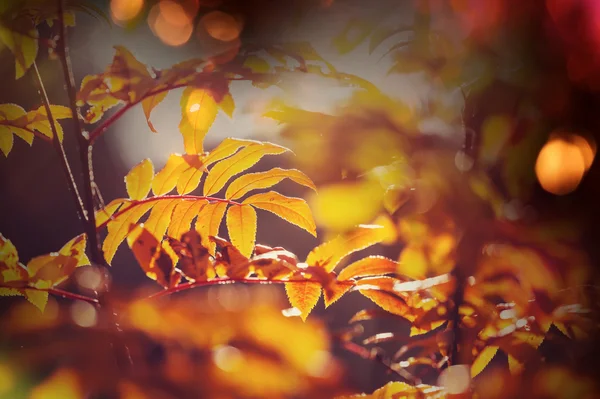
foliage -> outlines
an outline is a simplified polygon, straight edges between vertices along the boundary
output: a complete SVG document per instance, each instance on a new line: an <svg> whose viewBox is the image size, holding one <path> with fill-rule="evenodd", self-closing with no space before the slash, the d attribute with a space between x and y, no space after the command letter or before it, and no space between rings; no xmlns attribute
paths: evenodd
<svg viewBox="0 0 600 399"><path fill-rule="evenodd" d="M14 243L0 234L0 296L23 296L41 312L32 314L26 303L15 302L2 328L10 347L2 348L0 394L84 398L92 394L126 398L241 397L368 397L379 398L479 396L500 397L518 392L526 375L537 376L530 393L537 398L551 391L553 378L571 378L563 368L544 367L540 349L546 342L584 343L596 334L598 305L583 292L593 283L587 255L581 250L576 230L551 219L532 224L507 212L507 204L528 201L532 194L532 168L518 174L523 153L539 147L535 124L524 101L514 114L493 114L475 128L466 111L460 116L435 103L418 112L361 78L339 71L306 43L243 45L234 56L188 60L161 70L145 66L126 47L116 46L113 61L103 72L86 76L76 89L67 52L66 27L75 25L75 11L98 12L86 2L61 2L58 9L41 1L10 2L0 10L0 39L14 56L17 80L35 73L44 105L29 112L17 104L0 104L0 151L12 157L14 135L31 145L35 136L52 145L61 159L85 231L57 251L21 263ZM302 110L276 99L263 115L277 121L297 156L289 159L299 167L249 171L268 155L288 155L293 151L276 143L228 137L208 151L204 141L220 111L232 118L236 103L230 89L236 81L250 82L255 88L286 87L284 80L300 74L310 74L354 90L346 102L331 114ZM179 129L185 154L172 154L158 171L150 159L141 160L124 178L127 195L104 204L93 179L92 145L127 111L140 103L150 130L157 133L150 116L171 90L181 89ZM426 17L413 27L376 28L371 24L354 22L333 41L341 53L349 52L368 37L370 53L399 33L414 32L413 41L400 40L385 54L395 58L390 73L421 72L442 86L466 87L458 70L467 50L430 31ZM291 308L281 311L274 304L235 298L221 312L209 309L193 296L169 297L196 287L253 284L282 284ZM332 354L332 339L342 349L381 365L398 378L368 395L357 396L342 388L343 368ZM259 211L268 211L322 241L301 261L291 250L256 243ZM160 290L120 296L109 289L117 251L125 241L144 274L160 286ZM326 308L355 291L377 307L361 309L351 318L349 330L333 334L309 316L322 296ZM49 104L36 64L40 44L50 46L52 58L60 60L69 88L69 106ZM479 140L468 144L425 134L420 122L431 114L446 117L451 125L476 131ZM58 120L73 119L84 176L81 188L74 179L62 144L65 134ZM282 194L273 187L286 180L311 190L306 199ZM385 318L407 329L373 333L368 324ZM42 345L12 350L36 334L43 334ZM576 389L589 392L595 385L583 376ZM489 76L471 87L471 94L485 91ZM491 366L501 355L506 359L503 372ZM461 367L467 365L465 386L458 387ZM360 30L357 41L346 37L351 29ZM41 37L46 28L56 29L57 36ZM57 355L69 360L57 367ZM497 390L482 389L485 380ZM73 300L69 306L53 297Z"/></svg>

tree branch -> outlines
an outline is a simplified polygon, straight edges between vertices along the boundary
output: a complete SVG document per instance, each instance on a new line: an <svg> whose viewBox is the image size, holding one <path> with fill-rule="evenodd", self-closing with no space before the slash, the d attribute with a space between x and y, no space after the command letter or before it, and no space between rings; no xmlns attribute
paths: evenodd
<svg viewBox="0 0 600 399"><path fill-rule="evenodd" d="M69 190L75 202L79 219L85 222L85 209L74 178L72 171L62 144L58 135L55 123L57 123L54 118L51 110L48 96L36 62L33 63L33 64L39 93L45 108L53 136L51 141L58 155L69 186Z"/></svg>

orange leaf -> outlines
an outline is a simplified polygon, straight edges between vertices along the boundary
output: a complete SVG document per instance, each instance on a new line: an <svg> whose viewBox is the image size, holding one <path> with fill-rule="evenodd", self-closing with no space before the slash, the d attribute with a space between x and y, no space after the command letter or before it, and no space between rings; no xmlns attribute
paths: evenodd
<svg viewBox="0 0 600 399"><path fill-rule="evenodd" d="M305 201L301 198L287 197L276 192L270 191L271 192L256 194L244 200L242 204L248 204L261 209L268 211L293 224L309 232L311 235L316 236L316 226L311 213L310 209Z"/></svg>
<svg viewBox="0 0 600 399"><path fill-rule="evenodd" d="M473 378L479 374L484 370L494 357L499 349L498 346L488 346L481 350L473 362L471 366L471 377Z"/></svg>
<svg viewBox="0 0 600 399"><path fill-rule="evenodd" d="M118 248L129 233L130 225L135 223L155 205L154 203L147 202L145 203L141 203L129 210L120 214L108 222L107 227L108 233L103 243L102 247L106 261L110 264Z"/></svg>
<svg viewBox="0 0 600 399"><path fill-rule="evenodd" d="M262 143L258 144L251 144L246 147L231 157L221 161L212 168L209 173L204 184L204 195L207 196L219 192L232 177L248 169L257 163L264 155L275 155L283 153L290 150L283 147L269 143Z"/></svg>
<svg viewBox="0 0 600 399"><path fill-rule="evenodd" d="M62 247L59 251L59 255L69 256L75 258L77 261L76 267L90 265L90 261L85 253L87 241L87 238L85 234L81 234L71 240Z"/></svg>
<svg viewBox="0 0 600 399"><path fill-rule="evenodd" d="M306 186L316 191L316 187L310 178L300 171L293 169L287 170L279 168L275 168L268 171L255 173L246 174L233 181L229 186L226 192L225 197L229 199L235 199L239 198L253 190L271 187L285 179L288 178L299 184Z"/></svg>
<svg viewBox="0 0 600 399"><path fill-rule="evenodd" d="M355 286L354 282L348 281L335 281L335 280L328 285L323 289L324 297L325 307L328 307L342 297L342 296Z"/></svg>
<svg viewBox="0 0 600 399"><path fill-rule="evenodd" d="M180 130L184 140L184 147L187 154L201 154L204 152L203 145L204 138L216 118L218 111L217 104L209 91L189 86L185 89L181 97L182 119L179 125Z"/></svg>
<svg viewBox="0 0 600 399"><path fill-rule="evenodd" d="M171 247L180 259L180 265L179 267L186 278L196 281L203 281L216 276L214 265L214 260L210 255L208 249L202 245L202 240L200 235L197 231L193 230L183 234L180 240L169 239L169 243Z"/></svg>
<svg viewBox="0 0 600 399"><path fill-rule="evenodd" d="M228 208L226 219L226 223L228 231L232 243L247 258L251 256L254 248L257 225L257 218L256 211L250 205L233 205Z"/></svg>
<svg viewBox="0 0 600 399"><path fill-rule="evenodd" d="M398 267L398 263L390 259L380 256L369 256L351 264L343 269L338 276L338 280L347 280L352 278L396 273Z"/></svg>
<svg viewBox="0 0 600 399"><path fill-rule="evenodd" d="M307 281L308 282L291 282L285 283L285 289L291 305L301 311L301 318L305 321L311 311L317 303L321 295L322 288L319 283Z"/></svg>
<svg viewBox="0 0 600 399"><path fill-rule="evenodd" d="M129 197L133 200L141 200L145 198L150 191L152 184L152 180L154 176L154 168L150 159L145 159L131 169L125 178L126 186Z"/></svg>

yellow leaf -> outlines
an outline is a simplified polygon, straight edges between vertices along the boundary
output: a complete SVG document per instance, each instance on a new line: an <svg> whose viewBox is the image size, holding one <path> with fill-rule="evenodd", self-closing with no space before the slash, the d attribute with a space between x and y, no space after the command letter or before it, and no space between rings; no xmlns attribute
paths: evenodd
<svg viewBox="0 0 600 399"><path fill-rule="evenodd" d="M387 274L396 273L398 267L398 263L390 259L380 256L369 256L351 264L344 268L338 275L338 280L347 280L351 278L380 275Z"/></svg>
<svg viewBox="0 0 600 399"><path fill-rule="evenodd" d="M219 108L229 116L230 118L233 117L233 113L235 109L235 103L233 97L230 93L226 93L218 104Z"/></svg>
<svg viewBox="0 0 600 399"><path fill-rule="evenodd" d="M216 118L218 110L217 104L209 91L192 87L188 87L184 91L181 98L182 118L179 127L184 140L184 147L187 154L200 154L204 152L203 145L204 138Z"/></svg>
<svg viewBox="0 0 600 399"><path fill-rule="evenodd" d="M147 196L151 188L154 175L154 168L150 159L145 159L132 168L125 178L126 186L129 197L133 200L142 200Z"/></svg>
<svg viewBox="0 0 600 399"><path fill-rule="evenodd" d="M196 189L204 172L207 171L206 165L204 162L204 156L192 155L184 155L183 158L187 164L185 168L179 167L181 168L176 169L174 173L179 175L177 182L177 192L180 194L187 194Z"/></svg>
<svg viewBox="0 0 600 399"><path fill-rule="evenodd" d="M13 268L17 266L19 259L17 250L10 240L6 239L1 233L0 236L0 265L4 264L9 268Z"/></svg>
<svg viewBox="0 0 600 399"><path fill-rule="evenodd" d="M510 372L512 375L516 375L521 373L523 371L524 367L523 363L518 360L514 357L512 355L508 354L508 363Z"/></svg>
<svg viewBox="0 0 600 399"><path fill-rule="evenodd" d="M53 374L52 376L34 388L33 389L29 397L31 399L84 399L85 395L83 394L77 374L73 371L65 369L61 369Z"/></svg>
<svg viewBox="0 0 600 399"><path fill-rule="evenodd" d="M12 149L14 140L13 135L10 129L5 126L0 126L0 150L5 156L9 156L8 155Z"/></svg>
<svg viewBox="0 0 600 399"><path fill-rule="evenodd" d="M48 292L30 289L24 290L24 295L28 301L32 304L42 312L44 312L46 306L48 301Z"/></svg>
<svg viewBox="0 0 600 399"><path fill-rule="evenodd" d="M403 382L389 382L384 386L376 390L372 394L368 395L362 394L336 397L336 399L410 399L414 398L429 399L440 399L444 398L444 388L442 387L420 384L416 386L413 386Z"/></svg>
<svg viewBox="0 0 600 399"><path fill-rule="evenodd" d="M212 150L204 160L204 164L207 166L218 161L226 158L232 155L241 148L254 144L260 145L262 142L251 140L240 139L234 138L225 138L219 145Z"/></svg>
<svg viewBox="0 0 600 399"><path fill-rule="evenodd" d="M59 254L72 257L76 259L77 261L76 267L90 265L90 261L85 253L87 241L87 238L85 234L81 234L71 240L67 243L59 250Z"/></svg>
<svg viewBox="0 0 600 399"><path fill-rule="evenodd" d="M270 71L271 67L267 61L263 59L256 56L248 56L244 62L243 66L248 68L257 73L266 73Z"/></svg>
<svg viewBox="0 0 600 399"><path fill-rule="evenodd" d="M287 197L276 192L270 191L271 192L256 194L248 198L242 202L267 211L268 211L293 224L305 230L316 237L316 227L310 209L304 200L300 198Z"/></svg>
<svg viewBox="0 0 600 399"><path fill-rule="evenodd" d="M354 282L348 281L335 281L335 280L323 289L325 307L328 307L342 297L347 292L354 287Z"/></svg>
<svg viewBox="0 0 600 399"><path fill-rule="evenodd" d="M142 107L149 127L151 131L155 133L157 132L150 120L150 116L152 111L156 106L161 103L169 92L165 91L164 92L144 98L142 101Z"/></svg>
<svg viewBox="0 0 600 399"><path fill-rule="evenodd" d="M27 264L27 268L30 279L30 282L37 283L33 286L44 288L58 284L66 279L75 269L78 262L78 258L55 253L51 253L51 254L39 256L31 259Z"/></svg>
<svg viewBox="0 0 600 399"><path fill-rule="evenodd" d="M291 305L301 311L301 318L305 321L309 314L317 303L321 295L322 288L319 283L307 281L308 282L291 282L285 283L285 290Z"/></svg>
<svg viewBox="0 0 600 399"><path fill-rule="evenodd" d="M197 218L195 228L201 236L203 245L208 248L211 255L214 255L216 246L214 242L210 241L209 236L214 236L218 235L219 229L228 204L224 202L213 202L203 206Z"/></svg>
<svg viewBox="0 0 600 399"><path fill-rule="evenodd" d="M300 171L293 169L288 170L279 168L275 168L268 171L255 173L246 174L238 178L230 184L226 192L225 197L229 199L238 199L252 190L268 188L278 183L287 178L297 183L310 188L316 191L316 187L310 178Z"/></svg>
<svg viewBox="0 0 600 399"><path fill-rule="evenodd" d="M178 203L173 211L171 222L168 227L167 235L178 240L181 239L182 234L190 230L192 220L197 216L204 205L208 204L207 200L185 200Z"/></svg>
<svg viewBox="0 0 600 399"><path fill-rule="evenodd" d="M487 346L479 353L473 362L471 366L471 377L473 378L479 374L484 370L494 357L499 349L498 346Z"/></svg>
<svg viewBox="0 0 600 399"><path fill-rule="evenodd" d="M248 169L257 163L264 155L277 155L289 151L288 149L271 143L261 143L259 144L251 144L229 158L223 160L216 164L210 171L204 184L204 195L207 196L218 192L223 188L230 178Z"/></svg>
<svg viewBox="0 0 600 399"><path fill-rule="evenodd" d="M37 56L38 50L38 32L33 25L33 23L30 19L21 17L17 20L12 20L13 26L9 26L4 22L0 24L0 40L8 47L15 57L16 61L16 79L20 79L33 64Z"/></svg>
<svg viewBox="0 0 600 399"><path fill-rule="evenodd" d="M96 226L98 227L102 225L108 221L116 212L120 210L122 205L124 209L127 205L123 206L125 204L129 204L129 199L115 199L103 208L97 211L95 219L96 219Z"/></svg>
<svg viewBox="0 0 600 399"><path fill-rule="evenodd" d="M103 243L102 247L106 261L110 264L118 248L129 233L130 225L135 223L156 204L152 202L147 202L138 204L130 209L118 215L113 219L108 222L107 227L108 233Z"/></svg>
<svg viewBox="0 0 600 399"><path fill-rule="evenodd" d="M249 258L252 254L255 242L257 225L257 218L256 211L250 205L233 205L228 208L226 219L226 223L230 239L232 243L245 257Z"/></svg>
<svg viewBox="0 0 600 399"><path fill-rule="evenodd" d="M166 194L176 187L181 171L188 167L188 165L183 157L178 154L172 154L168 159L164 168L157 173L152 182L152 191L156 196Z"/></svg>
<svg viewBox="0 0 600 399"><path fill-rule="evenodd" d="M175 199L164 199L157 202L153 207L148 218L144 223L144 228L156 237L161 242L171 222L174 208L183 200Z"/></svg>
<svg viewBox="0 0 600 399"><path fill-rule="evenodd" d="M384 241L389 234L383 226L375 225L360 225L352 231L338 236L334 239L324 243L313 249L307 256L306 263L312 266L324 267L326 271L331 272L343 258L355 252Z"/></svg>
<svg viewBox="0 0 600 399"><path fill-rule="evenodd" d="M410 308L404 299L400 296L392 292L394 282L398 280L387 277L377 277L375 278L366 278L358 281L356 287L362 295L366 297L385 310L390 313L404 317L410 320Z"/></svg>

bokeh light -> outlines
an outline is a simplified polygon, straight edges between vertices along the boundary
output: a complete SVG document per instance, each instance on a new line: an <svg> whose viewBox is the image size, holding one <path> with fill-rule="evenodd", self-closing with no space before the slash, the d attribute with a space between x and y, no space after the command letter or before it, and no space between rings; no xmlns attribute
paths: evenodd
<svg viewBox="0 0 600 399"><path fill-rule="evenodd" d="M200 21L199 25L207 32L209 36L217 40L227 42L233 41L239 37L243 25L232 15L219 11L213 11L204 15Z"/></svg>
<svg viewBox="0 0 600 399"><path fill-rule="evenodd" d="M583 136L571 134L554 134L544 146L538 156L535 167L535 171L540 185L547 191L556 195L565 195L574 191L578 186L583 178L585 173L591 165L595 156L596 149L592 141L586 140Z"/></svg>
<svg viewBox="0 0 600 399"><path fill-rule="evenodd" d="M148 17L148 23L153 33L164 43L170 46L181 46L188 42L193 32L192 15L190 15L182 5L170 0L162 0L152 8Z"/></svg>
<svg viewBox="0 0 600 399"><path fill-rule="evenodd" d="M87 302L83 301L75 301L71 307L71 316L74 323L81 327L92 327L96 325L97 321L97 312L95 307L91 304Z"/></svg>
<svg viewBox="0 0 600 399"><path fill-rule="evenodd" d="M111 16L114 22L118 24L127 22L132 20L137 17L142 10L144 5L144 0L112 0L110 4L110 8Z"/></svg>
<svg viewBox="0 0 600 399"><path fill-rule="evenodd" d="M470 367L467 365L453 365L444 370L440 375L438 381L438 385L445 388L447 393L451 395L458 395L467 391L470 389L471 380L470 373Z"/></svg>

